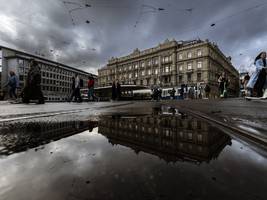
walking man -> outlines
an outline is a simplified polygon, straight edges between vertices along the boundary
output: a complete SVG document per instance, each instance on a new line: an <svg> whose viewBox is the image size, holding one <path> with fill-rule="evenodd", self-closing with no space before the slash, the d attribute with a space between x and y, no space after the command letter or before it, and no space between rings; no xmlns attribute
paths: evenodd
<svg viewBox="0 0 267 200"><path fill-rule="evenodd" d="M19 86L19 82L18 78L15 73L14 71L10 71L9 75L10 74L8 81L8 83L4 86L9 86L9 96L12 100L14 96L15 99L17 99L17 96L16 91Z"/></svg>
<svg viewBox="0 0 267 200"><path fill-rule="evenodd" d="M88 85L88 101L92 101L90 100L94 101L96 99L94 93L94 82L95 84L94 79L92 76L89 76Z"/></svg>

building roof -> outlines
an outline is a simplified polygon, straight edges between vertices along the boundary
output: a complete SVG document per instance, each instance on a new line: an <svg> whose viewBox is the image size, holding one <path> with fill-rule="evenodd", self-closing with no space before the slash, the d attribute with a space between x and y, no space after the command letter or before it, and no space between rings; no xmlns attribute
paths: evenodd
<svg viewBox="0 0 267 200"><path fill-rule="evenodd" d="M51 63L58 66L62 66L66 68L70 68L68 69L76 71L97 77L97 75L87 72L84 71L67 65L62 63L57 62L52 60L50 60L46 58L35 55L22 51L18 50L3 46L0 46L0 50L3 49L5 49L13 51L20 54L24 54L22 55L17 55L17 54L14 56L8 56L8 58L15 57L22 57L23 55L31 57L28 59L33 58L38 59L43 61Z"/></svg>

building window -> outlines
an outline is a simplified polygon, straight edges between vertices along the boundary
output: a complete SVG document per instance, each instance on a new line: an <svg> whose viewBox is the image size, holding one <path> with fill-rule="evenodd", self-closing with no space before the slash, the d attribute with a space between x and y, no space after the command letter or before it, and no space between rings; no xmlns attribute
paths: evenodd
<svg viewBox="0 0 267 200"><path fill-rule="evenodd" d="M198 142L202 142L203 140L203 136L200 134L198 134L197 137Z"/></svg>
<svg viewBox="0 0 267 200"><path fill-rule="evenodd" d="M157 57L154 61L156 65L158 64L158 60Z"/></svg>
<svg viewBox="0 0 267 200"><path fill-rule="evenodd" d="M192 52L188 52L187 56L188 58L192 58Z"/></svg>
<svg viewBox="0 0 267 200"><path fill-rule="evenodd" d="M143 61L141 64L141 67L145 67L145 63Z"/></svg>
<svg viewBox="0 0 267 200"><path fill-rule="evenodd" d="M183 71L183 65L179 65L179 71Z"/></svg>
<svg viewBox="0 0 267 200"><path fill-rule="evenodd" d="M129 70L133 69L132 68L131 64L129 67Z"/></svg>
<svg viewBox="0 0 267 200"><path fill-rule="evenodd" d="M145 74L145 70L144 70L141 72L142 76L146 75Z"/></svg>
<svg viewBox="0 0 267 200"><path fill-rule="evenodd" d="M151 70L149 69L148 71L148 75L151 75Z"/></svg>
<svg viewBox="0 0 267 200"><path fill-rule="evenodd" d="M168 66L165 67L165 71L167 74L170 70L170 67Z"/></svg>
<svg viewBox="0 0 267 200"><path fill-rule="evenodd" d="M178 56L179 60L182 60L183 58L183 54L179 54Z"/></svg>
<svg viewBox="0 0 267 200"><path fill-rule="evenodd" d="M192 70L192 63L188 63L187 65L187 69L190 70Z"/></svg>
<svg viewBox="0 0 267 200"><path fill-rule="evenodd" d="M167 56L165 57L164 58L164 62L169 62L169 57Z"/></svg>
<svg viewBox="0 0 267 200"><path fill-rule="evenodd" d="M188 139L191 140L193 139L193 134L192 133L188 133ZM192 147L191 146L191 148L192 148Z"/></svg>
<svg viewBox="0 0 267 200"><path fill-rule="evenodd" d="M23 75L19 75L19 81L23 81L24 80L24 76Z"/></svg>
<svg viewBox="0 0 267 200"><path fill-rule="evenodd" d="M151 60L148 61L148 66L151 66Z"/></svg>
<svg viewBox="0 0 267 200"><path fill-rule="evenodd" d="M202 51L201 50L197 50L197 55L198 57L202 56Z"/></svg>
<svg viewBox="0 0 267 200"><path fill-rule="evenodd" d="M197 80L198 82L201 81L202 77L201 78L201 73L197 73Z"/></svg>
<svg viewBox="0 0 267 200"><path fill-rule="evenodd" d="M202 61L198 61L200 62L197 62L197 67L198 69L202 68Z"/></svg>
<svg viewBox="0 0 267 200"><path fill-rule="evenodd" d="M24 63L22 59L19 59L18 62L19 66L23 66Z"/></svg>
<svg viewBox="0 0 267 200"><path fill-rule="evenodd" d="M139 68L138 67L138 64L135 64L135 69Z"/></svg>
<svg viewBox="0 0 267 200"><path fill-rule="evenodd" d="M132 74L130 72L129 76L130 80L132 78Z"/></svg>
<svg viewBox="0 0 267 200"><path fill-rule="evenodd" d="M155 69L155 73L157 76L158 72L158 69Z"/></svg>
<svg viewBox="0 0 267 200"><path fill-rule="evenodd" d="M191 73L188 73L187 76L187 81L190 82L191 82L191 75L192 77Z"/></svg>
<svg viewBox="0 0 267 200"><path fill-rule="evenodd" d="M135 72L135 78L139 77L138 76L137 72Z"/></svg>

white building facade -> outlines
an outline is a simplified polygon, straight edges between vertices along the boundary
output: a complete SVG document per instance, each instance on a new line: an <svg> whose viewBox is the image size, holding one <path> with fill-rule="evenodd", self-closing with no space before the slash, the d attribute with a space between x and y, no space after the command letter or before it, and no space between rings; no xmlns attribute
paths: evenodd
<svg viewBox="0 0 267 200"><path fill-rule="evenodd" d="M7 88L3 87L7 83L9 74L10 71L14 71L18 77L20 82L20 88L18 92L24 87L29 69L29 63L30 59L35 59L38 63L41 69L42 77L41 87L44 95L46 97L46 101L66 101L72 92L72 87L71 89L72 82L71 78L77 74L83 81L83 88L87 88L87 81L89 76L93 76L97 81L97 76L93 74L71 67L64 64L60 63L37 56L5 47L0 47L0 61L1 69L0 68L1 75L1 93L6 95Z"/></svg>

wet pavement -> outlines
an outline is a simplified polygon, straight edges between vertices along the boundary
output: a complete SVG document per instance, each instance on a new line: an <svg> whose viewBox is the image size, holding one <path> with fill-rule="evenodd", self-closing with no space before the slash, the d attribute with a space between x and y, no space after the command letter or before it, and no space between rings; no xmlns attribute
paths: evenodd
<svg viewBox="0 0 267 200"><path fill-rule="evenodd" d="M13 121L1 124L0 129L0 200L34 200L53 199L57 200L114 199L142 199L146 200L165 199L266 199L267 175L267 153L261 149L233 136L225 130L174 109L157 106L142 112L137 109L133 112L122 111L105 113L93 119L85 112L76 116L68 114L51 119L43 118L32 120Z"/></svg>
<svg viewBox="0 0 267 200"><path fill-rule="evenodd" d="M198 100L176 101L172 101L164 102L164 104L175 107L181 110L188 111L202 117L211 119L215 120L220 123L222 123L226 126L232 127L236 130L239 130L244 133L247 137L262 143L267 147L267 100L252 101L248 101L243 98L228 98L230 99L210 100Z"/></svg>

